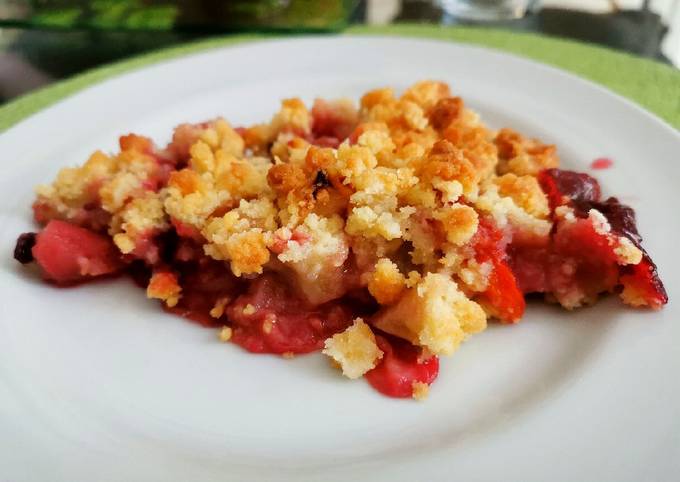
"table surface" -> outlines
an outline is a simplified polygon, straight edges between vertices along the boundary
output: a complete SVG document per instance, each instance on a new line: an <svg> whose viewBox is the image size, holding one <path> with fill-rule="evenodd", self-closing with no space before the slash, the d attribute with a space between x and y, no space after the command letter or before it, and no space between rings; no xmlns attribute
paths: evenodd
<svg viewBox="0 0 680 482"><path fill-rule="evenodd" d="M41 87L101 65L142 53L214 35L216 32L184 31L133 32L82 30L57 30L0 28L0 104ZM635 10L622 10L614 13L598 14L552 8L542 8L529 13L522 19L482 24L490 27L529 32L574 39L604 46L668 63L661 52L660 45L667 28L660 17L654 13ZM388 18L391 23L411 22L436 25L452 25L466 23L449 15L433 2L407 0L398 2L399 8ZM349 24L370 24L376 21L367 1L360 1L350 14Z"/></svg>

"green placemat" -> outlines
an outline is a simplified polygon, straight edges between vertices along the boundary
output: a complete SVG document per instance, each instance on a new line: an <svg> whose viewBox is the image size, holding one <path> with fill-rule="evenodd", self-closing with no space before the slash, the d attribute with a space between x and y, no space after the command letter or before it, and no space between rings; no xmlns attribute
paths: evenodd
<svg viewBox="0 0 680 482"><path fill-rule="evenodd" d="M348 29L344 35L360 34L367 35L396 35L449 40L486 46L514 53L559 67L601 84L630 99L654 113L680 130L680 72L666 65L603 48L590 46L576 42L530 34L480 28L415 25L394 25L383 27L356 26ZM55 84L20 98L0 108L0 133L26 117L86 87L119 74L150 64L207 49L261 39L270 39L276 36L263 34L248 34L208 39L150 53L92 70L67 80Z"/></svg>

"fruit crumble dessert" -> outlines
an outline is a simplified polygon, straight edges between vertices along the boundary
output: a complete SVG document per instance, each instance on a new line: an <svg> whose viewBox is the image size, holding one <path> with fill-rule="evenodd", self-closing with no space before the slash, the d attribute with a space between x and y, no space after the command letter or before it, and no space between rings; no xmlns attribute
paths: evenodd
<svg viewBox="0 0 680 482"><path fill-rule="evenodd" d="M389 87L365 93L357 107L350 100L316 100L310 109L298 98L285 99L269 123L236 128L222 118L177 126L167 147L156 146L149 138L133 134L121 136L119 153L96 152L80 167L62 169L52 184L39 186L32 211L42 230L19 236L14 257L23 264L35 263L46 280L57 285L72 285L98 277L128 274L168 311L218 330L219 338L252 352L279 354L285 357L321 350L349 378L365 377L372 387L389 396L423 398L439 372L439 355L452 355L467 338L484 330L489 319L508 324L519 322L525 310L525 294L539 294L569 310L593 303L603 294L615 293L629 306L660 309L668 299L651 258L642 247L633 210L613 197L603 198L598 182L592 176L560 169L556 148L508 128L492 131L443 82L418 82L398 97Z"/></svg>

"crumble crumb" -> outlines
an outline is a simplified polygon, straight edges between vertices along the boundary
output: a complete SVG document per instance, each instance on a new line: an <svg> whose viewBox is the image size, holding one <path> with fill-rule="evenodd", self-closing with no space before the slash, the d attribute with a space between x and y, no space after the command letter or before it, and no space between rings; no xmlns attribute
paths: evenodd
<svg viewBox="0 0 680 482"><path fill-rule="evenodd" d="M516 205L524 210L529 214L535 217L543 219L547 217L550 212L547 197L541 188L535 176L527 175L519 176L513 173L508 173L494 179L494 183L498 186L498 191L500 195L510 197Z"/></svg>
<svg viewBox="0 0 680 482"><path fill-rule="evenodd" d="M330 357L339 364L344 375L351 379L357 379L376 366L377 362L382 358L383 353L378 347L373 333L371 329L361 318L357 318L352 325L344 331L333 336L325 341L325 346L323 353Z"/></svg>
<svg viewBox="0 0 680 482"><path fill-rule="evenodd" d="M393 303L400 295L406 285L406 281L396 264L387 258L382 258L375 264L375 269L368 283L368 289L371 294L379 303L384 305Z"/></svg>
<svg viewBox="0 0 680 482"><path fill-rule="evenodd" d="M556 152L556 146L544 144L536 139L530 139L525 137L513 130L508 128L504 128L499 131L494 140L498 150L498 155L499 159L498 170L500 174L513 173L519 176L528 175L536 175L540 171L544 169L558 167L559 161Z"/></svg>
<svg viewBox="0 0 680 482"><path fill-rule="evenodd" d="M588 213L588 218L592 225L596 233L606 236L611 232L611 227L608 221L604 215L600 212L595 209L590 209Z"/></svg>
<svg viewBox="0 0 680 482"><path fill-rule="evenodd" d="M224 313L225 308L231 301L231 297L225 296L217 299L213 307L209 312L210 316L217 319L221 317Z"/></svg>
<svg viewBox="0 0 680 482"><path fill-rule="evenodd" d="M276 320L275 318L266 318L262 323L262 329L263 333L267 334L271 334L272 331ZM245 315L245 311L244 309L244 313Z"/></svg>
<svg viewBox="0 0 680 482"><path fill-rule="evenodd" d="M622 265L638 265L642 260L642 251L631 242L628 238L620 236L617 241L617 245L614 249L614 253L617 255L619 264Z"/></svg>
<svg viewBox="0 0 680 482"><path fill-rule="evenodd" d="M173 273L165 271L161 271L153 274L149 282L147 289L147 297L152 298L159 299L165 302L168 307L173 307L178 303L182 289L179 284L177 276Z"/></svg>
<svg viewBox="0 0 680 482"><path fill-rule="evenodd" d="M457 272L459 278L467 288L474 292L482 292L486 290L489 284L489 280L493 270L493 267L491 263L487 261L479 263L477 260L471 259Z"/></svg>
<svg viewBox="0 0 680 482"><path fill-rule="evenodd" d="M450 206L444 207L434 212L434 218L441 222L447 241L453 245L460 246L468 242L476 232L478 227L478 214L472 207L457 203Z"/></svg>
<svg viewBox="0 0 680 482"><path fill-rule="evenodd" d="M417 382L413 382L413 398L418 401L424 401L428 397L429 391L429 386L427 383Z"/></svg>
<svg viewBox="0 0 680 482"><path fill-rule="evenodd" d="M233 332L232 328L228 326L223 326L218 333L218 337L221 342L227 342L231 339Z"/></svg>

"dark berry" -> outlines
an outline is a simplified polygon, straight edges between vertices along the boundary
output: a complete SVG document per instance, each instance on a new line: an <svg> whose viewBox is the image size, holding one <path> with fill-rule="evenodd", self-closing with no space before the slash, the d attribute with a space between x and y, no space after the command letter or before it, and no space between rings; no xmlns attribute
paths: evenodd
<svg viewBox="0 0 680 482"><path fill-rule="evenodd" d="M32 262L34 258L33 259L32 249L36 242L36 233L29 232L22 234L18 237L14 251L14 258L22 264L26 264Z"/></svg>

